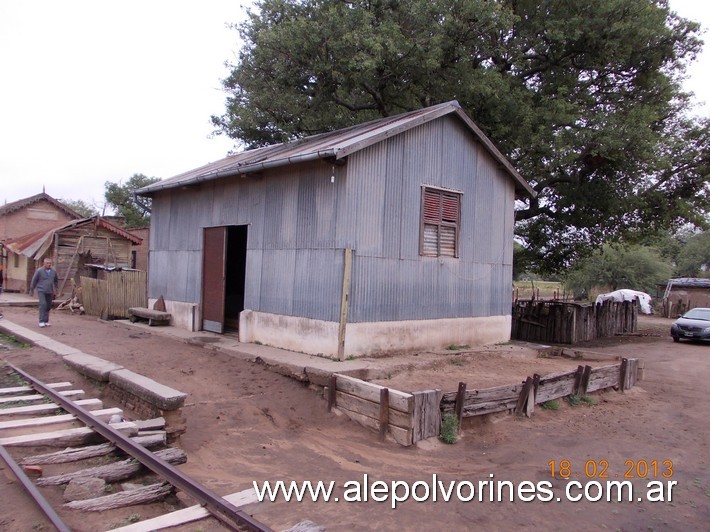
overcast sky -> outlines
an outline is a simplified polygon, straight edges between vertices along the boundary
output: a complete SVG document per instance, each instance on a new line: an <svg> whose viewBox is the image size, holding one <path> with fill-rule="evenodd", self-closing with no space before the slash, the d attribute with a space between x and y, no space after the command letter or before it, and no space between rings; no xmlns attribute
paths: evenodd
<svg viewBox="0 0 710 532"><path fill-rule="evenodd" d="M238 34L226 24L242 21L248 0L120 0L0 0L0 205L39 193L44 189L54 198L80 200L102 207L105 181L122 182L137 172L152 177L167 178L226 156L235 143L222 136L211 138L210 116L224 113L226 96L219 81L229 73L224 63L235 59L239 47ZM695 92L699 100L710 100L710 44L694 68L687 89ZM670 7L710 28L710 2L695 0L670 0ZM710 105L699 111L710 116Z"/></svg>

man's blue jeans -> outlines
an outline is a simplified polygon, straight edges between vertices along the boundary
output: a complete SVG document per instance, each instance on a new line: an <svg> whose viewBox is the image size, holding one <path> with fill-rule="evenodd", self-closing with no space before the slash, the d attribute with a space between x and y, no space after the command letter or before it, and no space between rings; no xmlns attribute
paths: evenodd
<svg viewBox="0 0 710 532"><path fill-rule="evenodd" d="M38 292L39 304L39 322L48 323L49 317L49 312L52 306L53 297L53 293Z"/></svg>

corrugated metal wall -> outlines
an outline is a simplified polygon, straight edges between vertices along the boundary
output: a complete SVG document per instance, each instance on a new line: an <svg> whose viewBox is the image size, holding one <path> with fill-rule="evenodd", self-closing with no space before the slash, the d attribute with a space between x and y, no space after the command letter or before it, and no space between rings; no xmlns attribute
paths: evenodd
<svg viewBox="0 0 710 532"><path fill-rule="evenodd" d="M348 320L354 322L445 318L510 314L512 270L512 246L514 186L511 179L501 171L490 156L472 140L471 135L455 120L447 118L426 124L388 141L373 146L351 156L347 166L354 183L350 190L355 194L357 243L353 265L352 292ZM419 256L421 184L462 191L459 259L424 257Z"/></svg>
<svg viewBox="0 0 710 532"><path fill-rule="evenodd" d="M183 190L174 190L159 194L153 199L153 220L151 230L150 283L150 298L162 295L168 299L197 303L201 303L202 247L202 232L204 227L230 225L248 225L245 308L259 311L333 321L338 320L343 266L343 249L336 247L337 209L338 197L345 188L344 168L320 162L290 167L256 176L230 178ZM340 221L349 226L346 217Z"/></svg>
<svg viewBox="0 0 710 532"><path fill-rule="evenodd" d="M205 226L249 224L245 307L257 311L334 321L338 320L345 246L355 249L348 321L359 322L510 314L514 186L511 181L456 119L445 116L351 155L345 166L332 166L322 161L271 170L259 176L233 177L188 188L157 193L153 200L150 269L150 296L200 303L202 231ZM459 259L419 256L420 205L422 184L462 191Z"/></svg>

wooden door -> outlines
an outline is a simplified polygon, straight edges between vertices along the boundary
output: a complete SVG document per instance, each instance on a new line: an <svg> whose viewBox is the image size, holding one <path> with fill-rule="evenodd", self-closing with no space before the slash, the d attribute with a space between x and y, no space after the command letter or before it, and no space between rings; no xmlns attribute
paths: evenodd
<svg viewBox="0 0 710 532"><path fill-rule="evenodd" d="M223 333L225 317L225 301L227 228L223 227L204 228L203 251L203 261L202 276L203 280L202 301L202 329L217 333Z"/></svg>

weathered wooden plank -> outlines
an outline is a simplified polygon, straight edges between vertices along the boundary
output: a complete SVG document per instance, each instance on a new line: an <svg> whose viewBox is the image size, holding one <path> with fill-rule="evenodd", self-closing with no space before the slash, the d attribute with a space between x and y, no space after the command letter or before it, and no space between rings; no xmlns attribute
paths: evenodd
<svg viewBox="0 0 710 532"><path fill-rule="evenodd" d="M336 403L338 408L344 408L358 413L371 418L378 422L380 415L380 404L363 398L338 391L336 394ZM390 407L388 416L390 425L397 426L406 429L412 429L413 425L412 416L394 409Z"/></svg>
<svg viewBox="0 0 710 532"><path fill-rule="evenodd" d="M379 409L380 441L384 441L389 423L389 391L387 388L381 389Z"/></svg>
<svg viewBox="0 0 710 532"><path fill-rule="evenodd" d="M160 500L171 494L175 489L168 483L157 483L131 490L118 492L112 494L90 499L72 501L63 505L66 507L83 511L102 511L120 508L140 504L146 504Z"/></svg>
<svg viewBox="0 0 710 532"><path fill-rule="evenodd" d="M101 478L108 482L114 482L128 478L142 470L144 467L139 461L134 458L129 458L124 460L112 463L53 476L41 477L36 480L37 486L58 486L67 483L76 478L87 477ZM187 454L181 449L169 447L158 451L154 453L156 457L173 465L185 464L187 460Z"/></svg>
<svg viewBox="0 0 710 532"><path fill-rule="evenodd" d="M620 364L615 364L606 366L594 368L592 369L587 390L587 392L590 392L611 387L619 386L619 378Z"/></svg>
<svg viewBox="0 0 710 532"><path fill-rule="evenodd" d="M463 412L465 401L466 387L468 386L463 382L459 382L458 389L455 402L455 415L457 419L457 426L459 431L461 431L462 424Z"/></svg>
<svg viewBox="0 0 710 532"><path fill-rule="evenodd" d="M51 424L64 423L76 419L73 415L69 414L62 414L64 415L46 416L13 420L0 422L0 429L10 429L26 427L33 427ZM108 409L96 410L89 412L94 416L99 419L106 422L114 415L122 415L123 410L116 408L110 408Z"/></svg>
<svg viewBox="0 0 710 532"><path fill-rule="evenodd" d="M578 395L586 396L588 388L591 375L591 370L592 370L591 366L587 365L584 368L581 379L578 391Z"/></svg>
<svg viewBox="0 0 710 532"><path fill-rule="evenodd" d="M564 377L560 376L550 381L545 382L543 377L540 383L535 401L539 404L547 401L574 394L575 392L575 373L567 373Z"/></svg>
<svg viewBox="0 0 710 532"><path fill-rule="evenodd" d="M102 443L104 444L85 446L74 448L70 447L64 450L25 457L20 462L21 465L56 464L63 463L68 463L90 458L107 455L115 451L116 447L111 443ZM160 435L140 436L132 436L131 440L149 449L165 446L166 442L165 434Z"/></svg>
<svg viewBox="0 0 710 532"><path fill-rule="evenodd" d="M412 439L413 429L405 429L394 425L390 423L388 431L397 443L404 446L409 446L413 443ZM349 417L360 424L377 432L379 431L379 422L375 419L347 409L340 406L338 408ZM393 412L391 408L389 412Z"/></svg>
<svg viewBox="0 0 710 532"><path fill-rule="evenodd" d="M626 389L626 385L628 366L628 359L623 357L620 365L619 380L619 388L622 393Z"/></svg>
<svg viewBox="0 0 710 532"><path fill-rule="evenodd" d="M328 412L332 412L331 411L333 407L336 403L337 379L337 374L332 374L328 379L329 384L327 388L328 408Z"/></svg>
<svg viewBox="0 0 710 532"><path fill-rule="evenodd" d="M517 396L515 399L503 401L499 401L484 403L479 403L464 407L464 417L470 417L510 410L514 410L517 403Z"/></svg>
<svg viewBox="0 0 710 532"><path fill-rule="evenodd" d="M123 527L112 529L115 532L151 532L181 525L196 521L211 516L210 512L202 505L197 505L179 510L160 516ZM251 488L246 490L228 495L222 498L238 508L258 502L255 490Z"/></svg>
<svg viewBox="0 0 710 532"><path fill-rule="evenodd" d="M619 379L617 370L616 374L611 376L607 376L601 377L591 380L587 389L587 394L595 391L602 390L608 388L617 387Z"/></svg>
<svg viewBox="0 0 710 532"><path fill-rule="evenodd" d="M30 386L19 386L13 387L0 388L0 395L8 395L19 394L28 392L32 392L35 390ZM53 389L57 389L68 388L74 385L70 382L58 382L56 383L52 383L46 384L46 386Z"/></svg>
<svg viewBox="0 0 710 532"><path fill-rule="evenodd" d="M433 390L419 391L412 394L414 398L413 421L413 443L439 435L441 428L441 416L440 403L442 394L441 390Z"/></svg>
<svg viewBox="0 0 710 532"><path fill-rule="evenodd" d="M0 405L9 403L18 402L28 402L46 399L46 396L39 394L32 394L30 395L20 395L5 397L0 398ZM83 396L85 392L82 390L70 390L64 391L57 392L61 395L68 398L73 397L79 397Z"/></svg>
<svg viewBox="0 0 710 532"><path fill-rule="evenodd" d="M62 408L58 405L53 403L44 403L46 404L32 405L18 407L4 408L0 409L0 416L6 416L31 413L50 412ZM103 402L99 399L91 398L93 399L83 399L72 401L77 405L81 406L87 410L94 410L103 408Z"/></svg>
<svg viewBox="0 0 710 532"><path fill-rule="evenodd" d="M517 398L522 388L523 383L520 384L506 385L483 389L466 391L465 398L465 404L472 404L475 402L487 402L499 400L505 400L509 398ZM442 403L455 403L456 397L458 392L448 392L442 396Z"/></svg>
<svg viewBox="0 0 710 532"><path fill-rule="evenodd" d="M526 404L530 395L531 390L533 386L533 379L528 376L519 394L516 402L515 411L516 414L520 415L524 413Z"/></svg>
<svg viewBox="0 0 710 532"><path fill-rule="evenodd" d="M11 446L55 445L73 445L82 443L100 437L91 429L87 427L80 427L80 428L16 436L5 438L0 438L0 445ZM112 424L112 428L128 436L135 436L138 431L136 425L130 422Z"/></svg>
<svg viewBox="0 0 710 532"><path fill-rule="evenodd" d="M385 387L376 384L367 382L345 375L337 374L337 391L343 392L352 395L354 395L373 402L379 402L380 390ZM411 394L406 393L395 390L390 390L390 408L396 410L407 413L411 412L413 403L413 399Z"/></svg>

